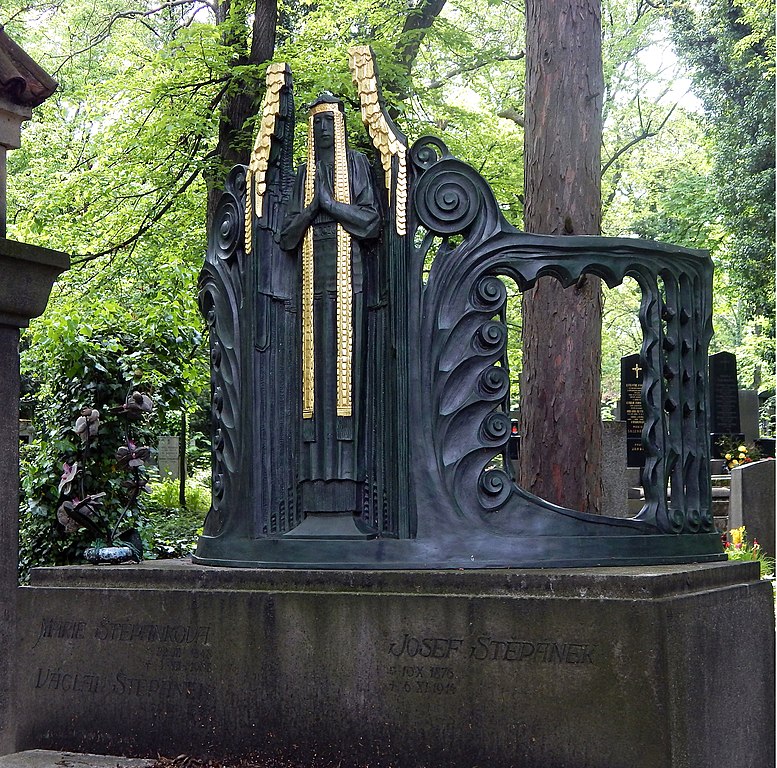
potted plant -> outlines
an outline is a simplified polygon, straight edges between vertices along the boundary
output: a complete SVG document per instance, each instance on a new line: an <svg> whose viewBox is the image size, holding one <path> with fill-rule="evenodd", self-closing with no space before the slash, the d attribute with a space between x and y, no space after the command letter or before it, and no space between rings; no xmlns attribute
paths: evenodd
<svg viewBox="0 0 777 768"><path fill-rule="evenodd" d="M94 542L84 553L88 562L96 564L114 564L126 562L139 562L142 558L142 543L137 528L124 526L141 493L147 490L148 473L145 465L151 453L148 447L139 445L132 435L132 426L153 411L153 403L149 395L133 390L123 404L110 410L123 424L124 439L117 449L115 456L117 467L129 472L129 477L122 483L126 496L120 512L113 521L104 506L105 491L94 492L89 487L90 475L88 469L91 454L99 437L100 412L92 407L84 407L74 425L74 430L81 441L74 461L63 463L63 472L59 485L60 502L57 512L57 518L67 531L72 533L83 527L93 534Z"/></svg>

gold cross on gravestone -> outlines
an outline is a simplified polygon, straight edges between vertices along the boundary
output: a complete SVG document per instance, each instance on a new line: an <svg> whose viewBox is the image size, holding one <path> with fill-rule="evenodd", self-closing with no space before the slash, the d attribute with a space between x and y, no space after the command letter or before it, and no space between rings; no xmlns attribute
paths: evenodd
<svg viewBox="0 0 777 768"><path fill-rule="evenodd" d="M639 362L630 370L633 370L635 374L635 377L638 377L641 370L644 370L639 366Z"/></svg>

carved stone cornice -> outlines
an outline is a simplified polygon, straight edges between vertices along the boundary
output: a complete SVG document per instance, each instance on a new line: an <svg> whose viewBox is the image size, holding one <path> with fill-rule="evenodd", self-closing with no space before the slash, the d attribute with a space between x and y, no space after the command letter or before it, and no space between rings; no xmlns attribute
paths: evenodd
<svg viewBox="0 0 777 768"><path fill-rule="evenodd" d="M0 98L15 104L31 108L42 104L58 87L57 81L45 72L25 51L6 34L2 26L0 26Z"/></svg>
<svg viewBox="0 0 777 768"><path fill-rule="evenodd" d="M0 324L19 328L27 326L30 319L44 312L55 278L70 267L70 257L63 253L49 249L0 238L0 274L4 275L0 287Z"/></svg>

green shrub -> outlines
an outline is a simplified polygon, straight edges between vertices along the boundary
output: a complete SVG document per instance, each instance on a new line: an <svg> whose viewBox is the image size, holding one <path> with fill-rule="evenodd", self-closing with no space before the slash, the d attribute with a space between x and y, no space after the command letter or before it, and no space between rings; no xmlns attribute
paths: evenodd
<svg viewBox="0 0 777 768"><path fill-rule="evenodd" d="M186 509L179 507L179 482L172 480L165 480L153 483L144 508L144 521L142 534L147 547L147 558L165 559L185 557L191 554L196 547L197 539L202 532L203 523L210 506L211 497L210 490L196 478L187 478L185 491L186 501Z"/></svg>

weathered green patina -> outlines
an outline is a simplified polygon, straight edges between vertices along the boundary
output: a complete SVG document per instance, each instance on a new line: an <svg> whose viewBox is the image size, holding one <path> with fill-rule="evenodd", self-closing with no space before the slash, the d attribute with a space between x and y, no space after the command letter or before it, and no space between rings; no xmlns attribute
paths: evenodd
<svg viewBox="0 0 777 768"><path fill-rule="evenodd" d="M271 567L464 568L694 562L725 559L711 513L707 411L707 353L711 332L712 263L706 253L639 239L529 235L507 224L487 182L434 137L423 137L410 148L381 105L370 54L361 49L351 54L365 124L378 151L378 202L382 227L357 228L347 214L368 187L350 154L340 173L349 172L351 203L336 195L338 159L320 161L319 182L306 190L303 168L295 191L290 158L294 112L289 68L276 66L268 75L268 105L251 168L237 166L229 176L212 232L201 284L201 305L211 330L214 437L213 476L214 501L194 561L204 564ZM495 467L493 459L504 452L510 434L504 275L524 291L546 274L569 286L586 274L598 274L611 288L632 276L643 290L641 304L645 469L645 506L634 519L611 518L557 507L522 490L507 468ZM334 234L325 246L334 271L328 288L306 274L303 238L312 229L313 253L323 240L315 228L339 221L350 237L345 283L357 288L343 305L342 248ZM306 391L312 380L332 397L346 387L359 428L349 427L345 413L322 405L328 426L312 428ZM307 306L316 290L336 318L309 324ZM354 497L333 506L327 484L346 480ZM314 477L310 457L316 440L326 449L321 459L328 472ZM328 352L309 355L304 333L314 327L314 344L328 344ZM328 214L312 209L321 194L330 197ZM349 356L341 355L347 328L352 333ZM332 381L316 378L331 363Z"/></svg>

